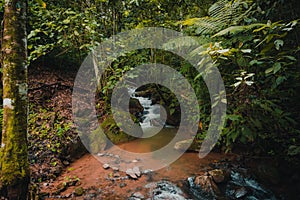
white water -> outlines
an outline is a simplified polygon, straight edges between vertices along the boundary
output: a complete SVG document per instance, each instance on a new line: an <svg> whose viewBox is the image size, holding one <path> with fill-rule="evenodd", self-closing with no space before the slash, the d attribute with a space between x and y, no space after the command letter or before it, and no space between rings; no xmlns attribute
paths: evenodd
<svg viewBox="0 0 300 200"><path fill-rule="evenodd" d="M164 126L165 119L162 117L167 115L165 115L161 114L165 112L164 108L157 104L152 105L152 103L151 99L143 97L139 97L135 96L135 88L130 88L128 91L131 97L139 100L140 104L142 105L144 109L142 119L143 119L141 123L140 121L140 124L143 130L150 129L148 128L153 128L154 126L163 128L162 127Z"/></svg>

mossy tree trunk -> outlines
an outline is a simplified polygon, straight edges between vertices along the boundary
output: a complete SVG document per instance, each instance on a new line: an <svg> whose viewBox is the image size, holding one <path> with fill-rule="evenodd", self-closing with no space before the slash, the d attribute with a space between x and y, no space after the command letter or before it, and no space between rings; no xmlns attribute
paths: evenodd
<svg viewBox="0 0 300 200"><path fill-rule="evenodd" d="M27 147L27 73L27 67L26 22L27 0L5 0L4 15L4 25L2 45L3 88L3 126L0 153L0 188L1 196L5 196L10 200L26 200L27 196L29 180L29 171Z"/></svg>

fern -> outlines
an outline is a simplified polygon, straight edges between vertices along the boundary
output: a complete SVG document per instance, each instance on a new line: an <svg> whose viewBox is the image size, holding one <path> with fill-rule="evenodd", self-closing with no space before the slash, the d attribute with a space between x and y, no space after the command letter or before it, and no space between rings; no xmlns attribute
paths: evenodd
<svg viewBox="0 0 300 200"><path fill-rule="evenodd" d="M202 34L213 34L227 27L238 24L242 21L248 16L252 9L254 5L252 0L230 0L232 1L224 0L220 0L214 4L209 8L208 13L209 16L200 18L194 18L179 22L183 25L196 27L194 28L196 29L195 33L199 35Z"/></svg>

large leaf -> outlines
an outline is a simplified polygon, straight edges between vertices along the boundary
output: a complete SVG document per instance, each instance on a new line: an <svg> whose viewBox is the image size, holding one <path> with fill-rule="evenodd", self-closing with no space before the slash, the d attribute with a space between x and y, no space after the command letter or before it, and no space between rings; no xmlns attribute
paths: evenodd
<svg viewBox="0 0 300 200"><path fill-rule="evenodd" d="M256 27L260 26L264 26L264 24L258 23L256 24L254 24L242 26L232 26L225 29L219 32L212 36L212 37L216 37L221 36L228 34L236 34L240 32L250 30Z"/></svg>

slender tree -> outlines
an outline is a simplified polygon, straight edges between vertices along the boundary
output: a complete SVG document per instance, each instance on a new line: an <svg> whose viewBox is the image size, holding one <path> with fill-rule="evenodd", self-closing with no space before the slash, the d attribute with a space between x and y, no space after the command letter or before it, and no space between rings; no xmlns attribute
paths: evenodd
<svg viewBox="0 0 300 200"><path fill-rule="evenodd" d="M4 11L4 24L2 43L2 56L3 78L3 125L0 156L0 196L4 196L11 200L25 200L27 196L29 180L29 171L27 147L27 61L26 26L27 0L5 0Z"/></svg>

